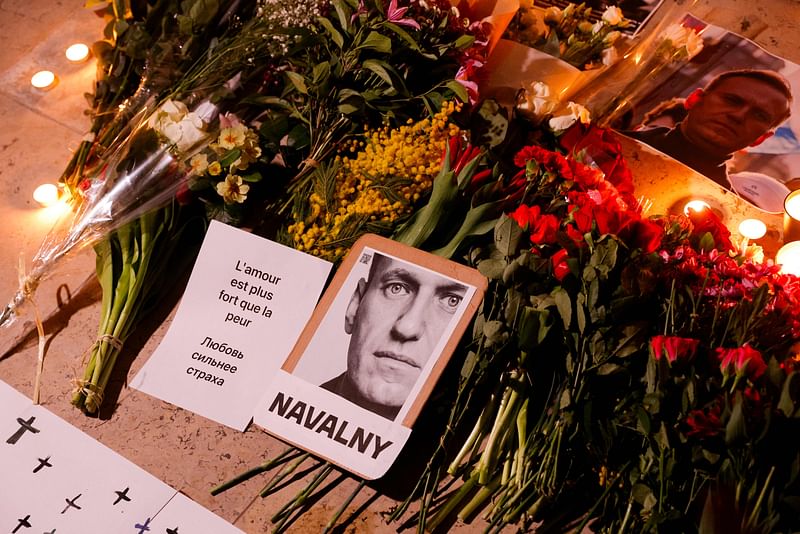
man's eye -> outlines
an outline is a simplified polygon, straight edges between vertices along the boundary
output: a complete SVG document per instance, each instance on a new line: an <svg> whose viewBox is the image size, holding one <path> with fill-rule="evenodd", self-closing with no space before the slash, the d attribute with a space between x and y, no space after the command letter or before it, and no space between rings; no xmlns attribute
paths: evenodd
<svg viewBox="0 0 800 534"><path fill-rule="evenodd" d="M444 295L441 299L441 303L445 310L451 313L455 312L459 305L463 299L463 297L458 295Z"/></svg>
<svg viewBox="0 0 800 534"><path fill-rule="evenodd" d="M399 283L389 283L385 288L385 293L389 296L394 296L392 297L408 295L409 291L405 284Z"/></svg>

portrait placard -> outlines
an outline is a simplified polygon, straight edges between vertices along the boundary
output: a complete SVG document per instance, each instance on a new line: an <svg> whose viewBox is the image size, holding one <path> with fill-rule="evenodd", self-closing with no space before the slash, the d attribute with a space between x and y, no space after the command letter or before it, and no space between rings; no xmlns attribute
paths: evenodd
<svg viewBox="0 0 800 534"><path fill-rule="evenodd" d="M675 160L769 213L782 213L785 196L799 185L795 180L800 174L800 109L800 65L770 53L749 39L686 13L680 25L694 30L702 39L703 49L688 62L664 65L635 86L620 88L611 84L608 90L633 96L610 125L626 136ZM672 187L671 195L681 195L685 189Z"/></svg>
<svg viewBox="0 0 800 534"><path fill-rule="evenodd" d="M269 385L254 417L254 422L272 434L323 457L364 478L373 479L381 477L397 458L421 409L480 303L488 281L476 270L375 235L367 235L358 240L337 272L293 350Z"/></svg>
<svg viewBox="0 0 800 534"><path fill-rule="evenodd" d="M167 333L156 350L131 383L132 387L231 427L243 431L249 423L263 390L262 385L279 367L291 350L312 312L330 271L331 263L235 228L212 221L178 310Z"/></svg>

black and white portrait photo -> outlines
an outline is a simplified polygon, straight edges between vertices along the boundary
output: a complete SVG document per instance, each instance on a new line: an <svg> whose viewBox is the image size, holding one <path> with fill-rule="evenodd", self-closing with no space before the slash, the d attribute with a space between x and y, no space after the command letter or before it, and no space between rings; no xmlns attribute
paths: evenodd
<svg viewBox="0 0 800 534"><path fill-rule="evenodd" d="M347 369L338 376L322 384L321 387L382 416L393 420L405 401L460 307L467 293L467 286L434 272L379 253L373 253L368 277L359 279L348 304L344 318L343 328L350 337L346 355Z"/></svg>

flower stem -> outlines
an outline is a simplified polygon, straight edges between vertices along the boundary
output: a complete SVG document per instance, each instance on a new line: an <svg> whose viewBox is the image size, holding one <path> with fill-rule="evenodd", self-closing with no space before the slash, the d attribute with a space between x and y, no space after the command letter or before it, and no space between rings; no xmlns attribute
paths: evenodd
<svg viewBox="0 0 800 534"><path fill-rule="evenodd" d="M342 504L326 525L322 534L326 534L332 530L343 513L366 484L366 479L361 479L357 487Z"/></svg>
<svg viewBox="0 0 800 534"><path fill-rule="evenodd" d="M212 488L210 492L213 497L261 473L268 471L277 466L289 460L289 456L293 452L297 453L297 449L293 447L289 447L280 454L280 455L242 473L231 479Z"/></svg>

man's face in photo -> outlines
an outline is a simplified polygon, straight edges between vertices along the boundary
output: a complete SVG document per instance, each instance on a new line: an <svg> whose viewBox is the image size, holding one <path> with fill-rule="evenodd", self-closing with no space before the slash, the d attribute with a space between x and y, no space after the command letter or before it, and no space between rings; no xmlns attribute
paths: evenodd
<svg viewBox="0 0 800 534"><path fill-rule="evenodd" d="M763 136L785 119L788 113L788 98L777 88L765 81L746 76L733 76L722 80L715 86L699 94L689 109L687 117L681 124L683 134L693 144L715 156L727 156L737 151L760 142Z"/></svg>
<svg viewBox="0 0 800 534"><path fill-rule="evenodd" d="M382 405L398 407L403 404L466 293L465 285L448 280L437 274L385 256L375 255L369 281L360 280L346 312L345 329L351 336L347 359L349 380L368 401Z"/></svg>

